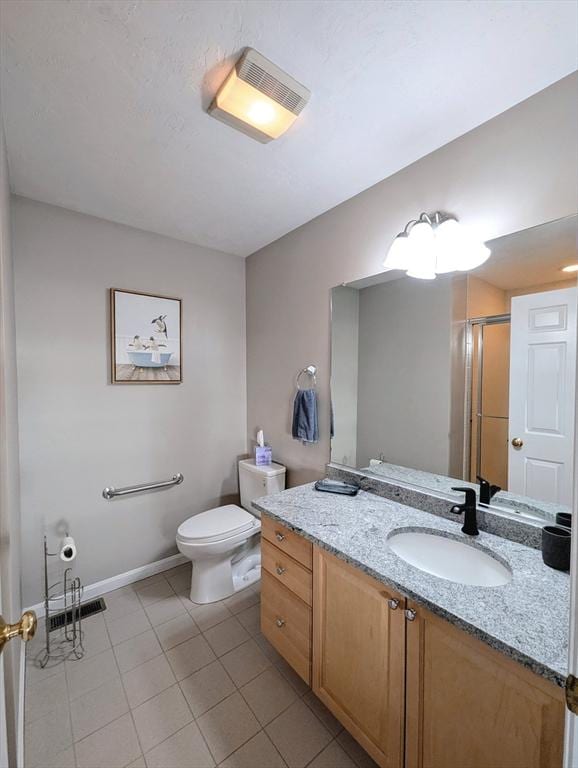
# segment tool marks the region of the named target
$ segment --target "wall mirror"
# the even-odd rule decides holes
[[[420,281],[396,269],[332,289],[332,362],[331,385],[334,431],[331,443],[331,462],[453,497],[452,484],[477,484],[482,476],[494,487],[490,504],[540,520],[571,508],[576,377],[577,273],[567,270],[578,263],[576,215],[487,242],[493,253],[479,268]]]

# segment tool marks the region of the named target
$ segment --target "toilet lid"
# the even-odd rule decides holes
[[[191,540],[209,542],[228,538],[244,531],[258,526],[259,522],[255,517],[237,505],[226,505],[205,511],[186,520],[179,527],[177,532],[178,538]]]

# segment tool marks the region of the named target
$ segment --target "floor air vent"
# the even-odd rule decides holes
[[[83,619],[105,610],[106,610],[106,604],[103,598],[98,598],[89,602],[82,604],[80,608],[80,617]],[[71,609],[67,611],[52,615],[49,620],[49,631],[51,632],[62,627],[66,624],[71,622],[73,617]]]

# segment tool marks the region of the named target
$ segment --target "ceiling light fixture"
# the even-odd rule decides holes
[[[285,133],[298,117],[310,98],[310,91],[274,64],[252,48],[247,47],[219,89],[208,110],[212,116],[263,143],[267,143]]]
[[[561,271],[568,273],[571,273],[578,272],[578,264],[570,264],[561,268]]]
[[[481,265],[489,258],[491,251],[485,244],[472,237],[455,218],[436,211],[432,216],[422,213],[417,220],[410,221],[399,235],[394,239],[383,265],[387,269],[397,269],[404,270],[408,276],[420,279],[435,279],[436,275],[457,271],[468,271]]]

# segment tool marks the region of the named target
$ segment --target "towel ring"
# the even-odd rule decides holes
[[[300,371],[299,372],[296,377],[296,386],[299,391],[301,389],[300,384],[300,379],[302,375],[307,375],[312,378],[313,382],[313,387],[316,388],[316,370],[317,370],[316,366],[310,365]]]

